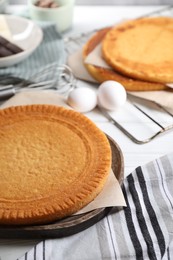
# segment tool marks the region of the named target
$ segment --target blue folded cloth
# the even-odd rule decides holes
[[[139,167],[126,178],[123,183],[122,188],[127,204],[126,208],[114,208],[111,213],[95,225],[77,234],[67,237],[56,239],[49,239],[41,242],[23,256],[18,260],[41,260],[91,260],[104,259],[133,260],[148,260],[173,259],[173,154],[169,154],[153,161],[144,166]]]

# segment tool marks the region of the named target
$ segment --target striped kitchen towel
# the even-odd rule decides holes
[[[127,204],[127,207],[123,209],[113,209],[112,213],[93,226],[77,234],[67,237],[56,239],[45,240],[41,242],[19,259],[22,260],[98,260],[102,259],[135,260],[148,260],[173,259],[173,154],[170,154],[153,161],[144,166],[138,168],[125,179],[122,187]]]
[[[66,59],[65,54],[64,43],[61,34],[58,33],[54,24],[48,23],[42,23],[40,25],[43,31],[43,39],[41,43],[37,48],[28,58],[21,62],[15,65],[5,68],[0,69],[0,75],[4,75],[11,74],[24,78],[29,79],[30,76],[35,74],[42,69],[48,64],[57,63],[57,66],[64,64]]]

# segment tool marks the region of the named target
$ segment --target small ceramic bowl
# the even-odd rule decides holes
[[[40,44],[42,40],[43,36],[43,33],[40,27],[32,21],[28,19],[19,16],[9,15],[4,15],[4,17],[8,25],[11,36],[11,41],[18,46],[23,49],[23,51],[19,53],[4,57],[0,57],[0,68],[7,67],[14,65],[24,60],[32,54]]]
[[[31,19],[38,21],[46,21],[53,22],[56,24],[58,32],[62,32],[68,29],[72,26],[73,16],[73,12],[75,0],[55,0],[56,4],[57,2],[58,7],[54,8],[52,8],[46,7],[48,8],[36,6],[36,4],[37,0],[29,0],[28,5],[29,3],[29,11]]]

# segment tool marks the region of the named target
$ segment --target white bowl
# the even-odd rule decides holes
[[[9,56],[0,58],[0,67],[6,67],[11,66],[20,62],[27,58],[28,56],[32,54],[34,50],[38,47],[41,42],[43,37],[43,33],[40,27],[33,22],[25,18],[20,17],[11,15],[4,15],[10,31],[12,35],[12,42],[13,42],[23,49],[23,51],[17,54],[16,54]]]
[[[29,12],[31,19],[38,21],[47,21],[55,23],[58,31],[61,32],[65,31],[71,27],[72,26],[73,18],[73,12],[75,0],[55,0],[58,5],[58,7],[56,8],[45,8],[36,6],[35,3],[38,1],[36,0],[28,0],[29,10]]]

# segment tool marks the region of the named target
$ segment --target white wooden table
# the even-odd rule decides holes
[[[151,142],[143,145],[139,145],[134,143],[97,111],[87,114],[103,131],[111,136],[119,145],[122,151],[124,156],[125,168],[125,176],[126,176],[139,165],[142,165],[158,157],[168,153],[173,152],[173,131],[161,136],[157,138]],[[150,12],[161,8],[161,6],[127,6],[129,7],[121,6],[76,6],[74,12],[74,21],[72,30],[64,34],[64,36],[74,35],[75,34],[92,30],[98,28],[105,27],[113,24],[123,19],[127,19],[137,17],[146,14]],[[38,241],[16,240],[0,240],[0,260],[12,260],[16,259],[21,256],[34,245]],[[129,122],[128,115],[124,114],[119,120],[124,123],[125,127],[130,125],[135,130],[139,123],[138,121]],[[18,12],[24,7],[20,6],[11,6],[8,10],[13,13]],[[78,82],[78,84],[84,84],[86,83]]]

